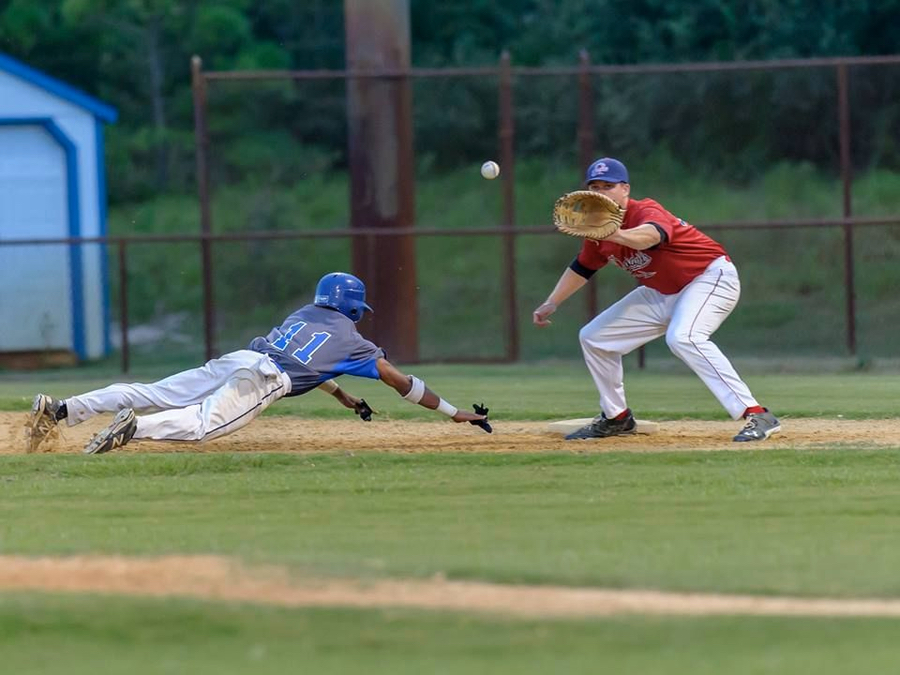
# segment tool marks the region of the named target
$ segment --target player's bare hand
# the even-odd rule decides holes
[[[492,427],[488,420],[488,408],[481,404],[473,404],[474,414],[460,410],[451,418],[457,422],[468,422],[483,429],[486,433],[492,433]]]
[[[356,407],[362,399],[360,399],[346,392],[342,389],[340,389],[334,393],[335,398],[344,406],[352,410],[356,410]]]
[[[457,423],[468,422],[477,422],[486,419],[486,416],[472,413],[463,410],[459,410],[451,419]]]
[[[545,302],[538,307],[533,313],[533,324],[540,327],[544,327],[553,323],[547,318],[551,315],[558,309],[556,303],[550,302]]]

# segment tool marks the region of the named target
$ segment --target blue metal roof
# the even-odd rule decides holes
[[[116,121],[118,117],[118,111],[113,107],[63,82],[34,69],[7,55],[0,53],[0,70],[7,72],[47,91],[90,112],[96,117],[105,122],[111,123]]]

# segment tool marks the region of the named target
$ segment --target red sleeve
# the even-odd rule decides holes
[[[634,209],[629,206],[623,227],[629,229],[648,223],[653,223],[665,232],[668,241],[671,241],[675,226],[679,224],[679,220],[653,200],[641,200],[640,204],[632,202]]]
[[[600,269],[606,265],[608,261],[608,253],[603,251],[603,243],[585,238],[581,250],[576,258],[577,263],[585,268],[596,271]]]

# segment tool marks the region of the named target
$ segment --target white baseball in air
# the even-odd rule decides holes
[[[489,180],[497,178],[500,173],[500,167],[495,161],[485,161],[481,167],[481,174],[484,178]]]

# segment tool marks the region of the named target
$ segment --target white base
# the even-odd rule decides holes
[[[590,423],[593,418],[580,418],[578,419],[573,419],[550,422],[547,427],[549,432],[565,435],[574,431]],[[636,419],[636,433],[641,434],[655,434],[658,430],[658,423],[645,420]]]

